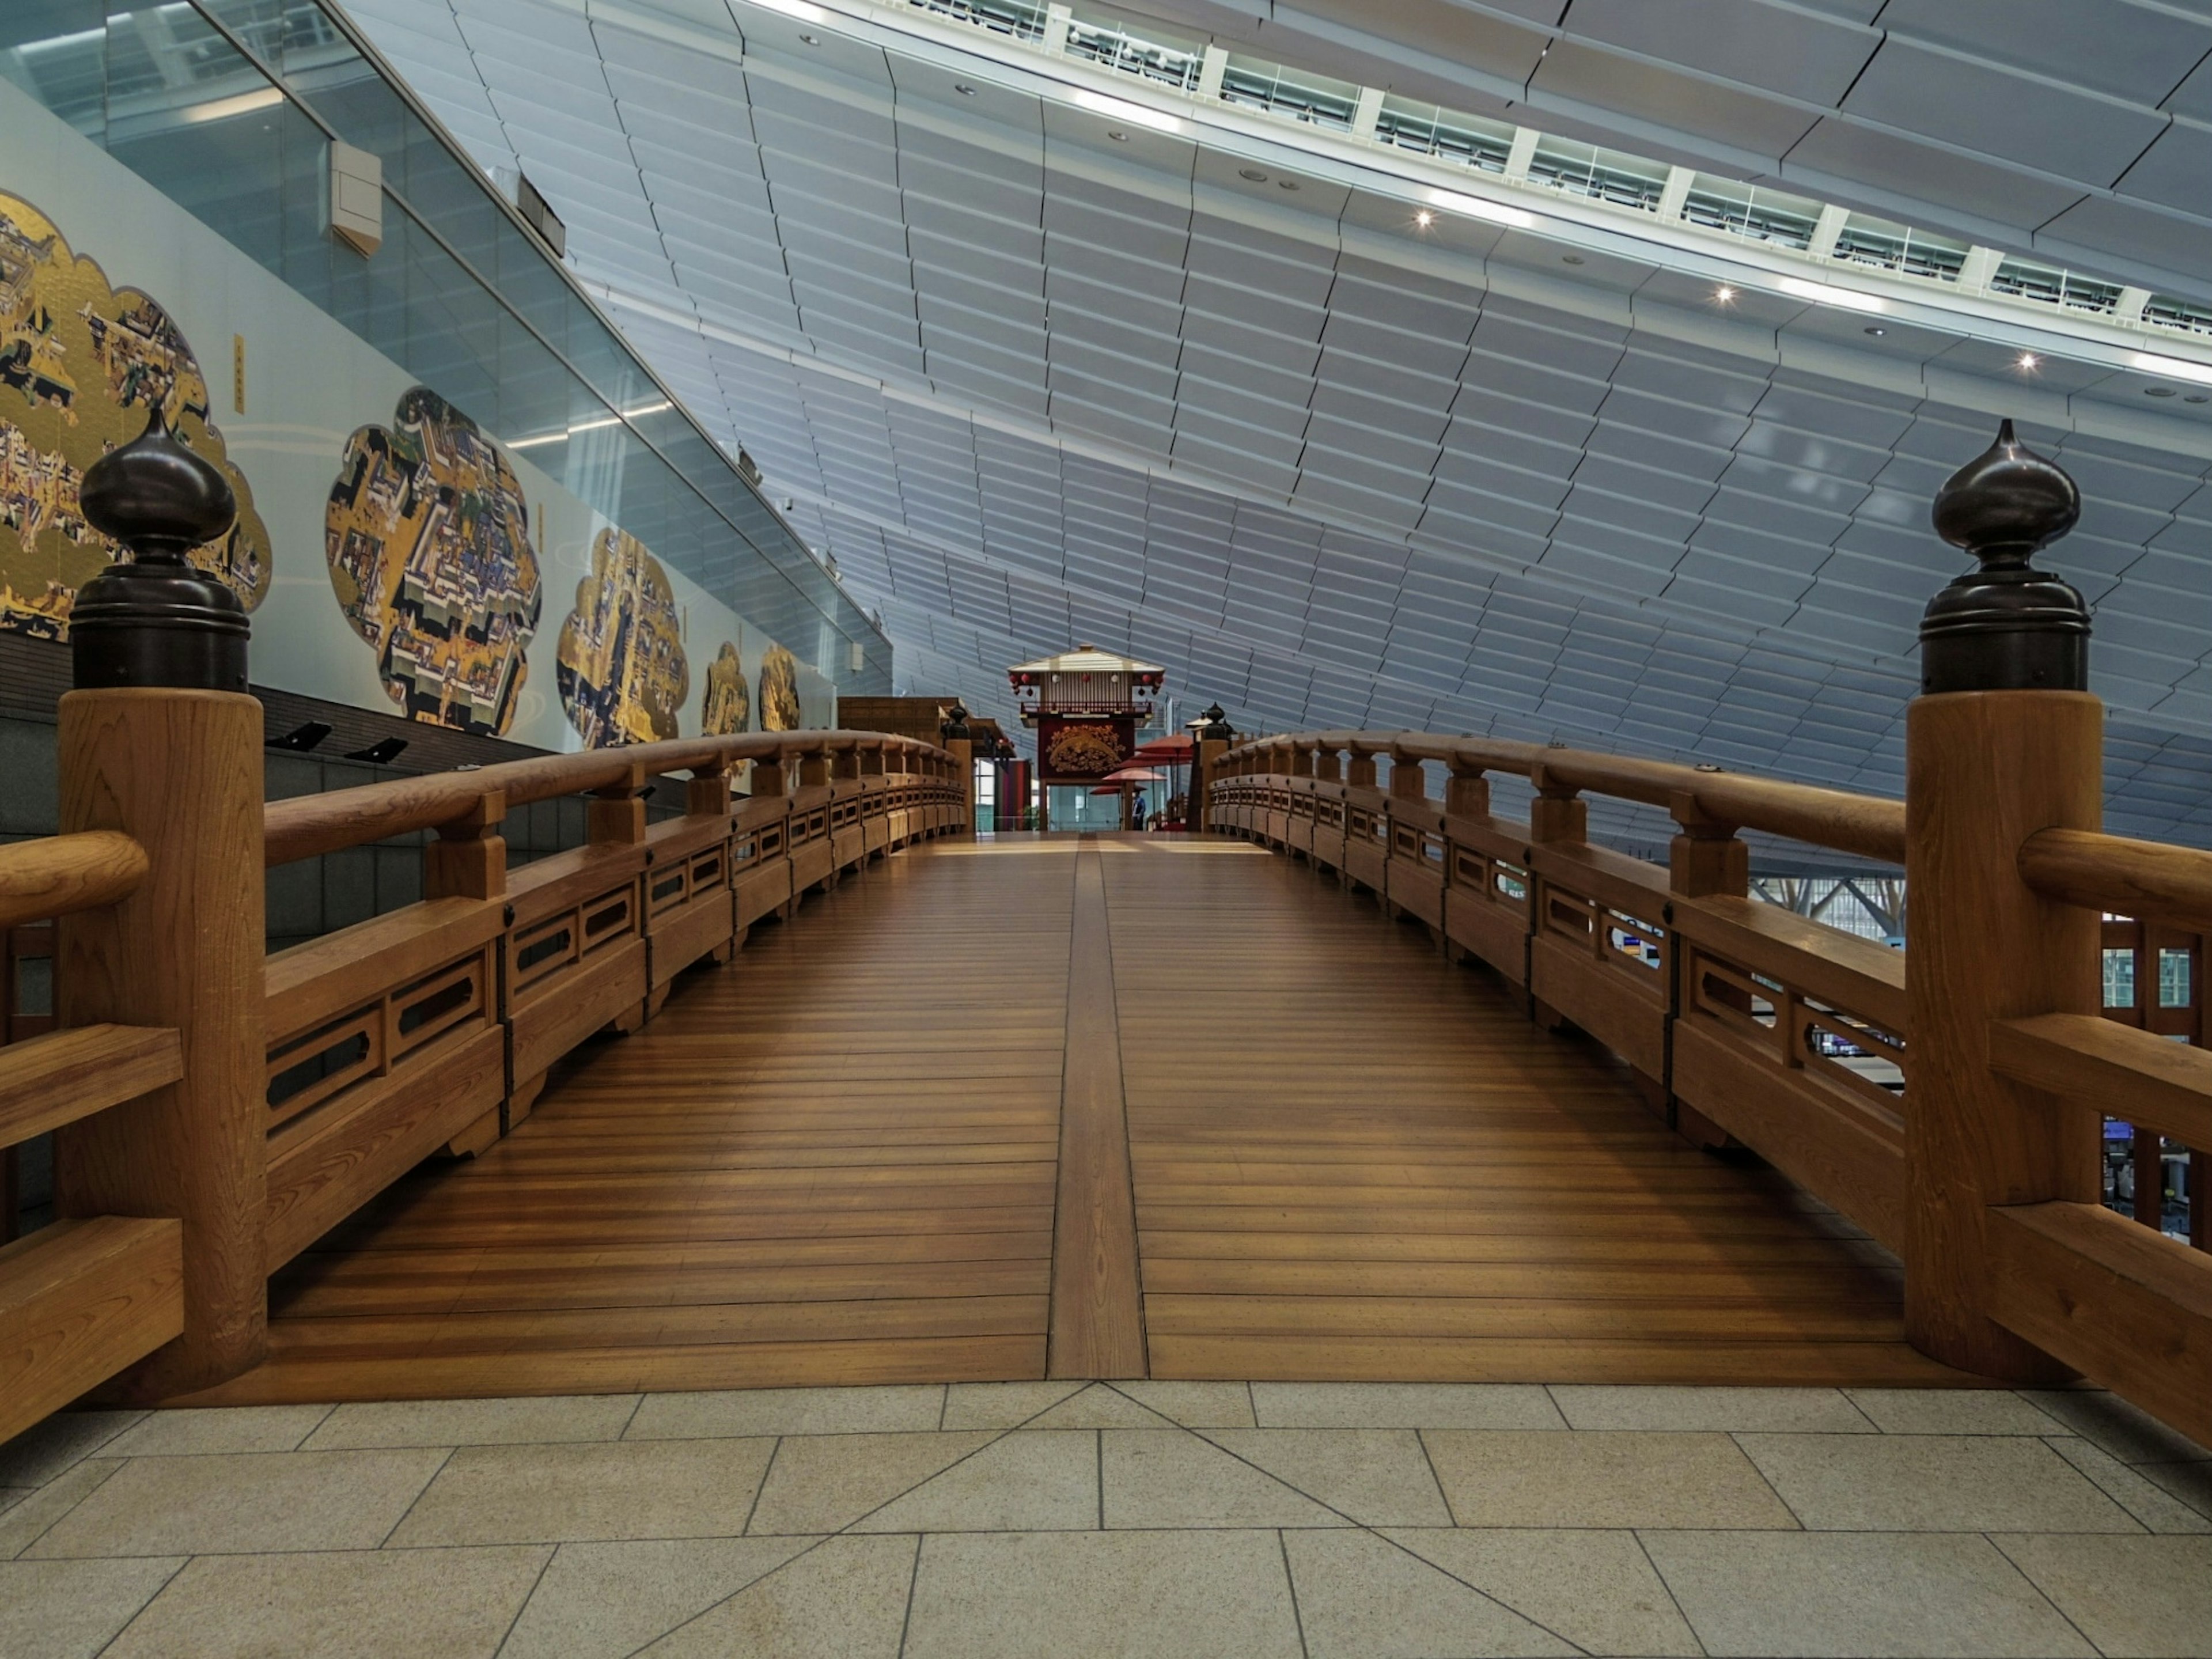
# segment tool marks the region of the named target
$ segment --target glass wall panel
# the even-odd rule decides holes
[[[844,692],[889,691],[889,644],[495,195],[495,186],[388,77],[339,16],[316,0],[173,0],[149,7],[116,0],[8,0],[0,6],[0,71],[317,305],[541,465],[589,504],[804,658]],[[376,153],[385,167],[384,242],[365,258],[325,231],[328,137]]]

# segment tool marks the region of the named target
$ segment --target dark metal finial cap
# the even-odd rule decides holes
[[[1217,701],[1210,704],[1200,714],[1200,718],[1204,723],[1199,733],[1201,741],[1231,741],[1234,734],[1227,721],[1226,714]]]
[[[941,726],[941,735],[947,740],[968,739],[971,733],[968,722],[970,714],[963,703],[956,701],[948,711],[946,717]]]
[[[190,550],[225,536],[236,520],[236,497],[221,471],[177,438],[156,405],[142,436],[104,456],[88,469],[79,490],[86,521],[125,545],[131,557],[111,566],[77,592],[70,618],[74,684],[80,689],[163,687],[246,691],[248,619],[235,592],[185,562]]]
[[[2063,468],[2022,446],[2007,419],[1990,448],[1955,472],[1936,493],[1930,518],[1942,539],[1973,555],[1978,568],[1951,581],[1928,605],[1920,627],[1923,693],[2012,690],[2086,690],[2090,615],[2081,594],[2060,578],[2030,568],[2032,555],[2074,528],[2081,511],[2078,488]]]

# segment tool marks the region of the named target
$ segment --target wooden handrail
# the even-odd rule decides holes
[[[1903,863],[1906,842],[1903,801],[1778,781],[1700,770],[1694,767],[1505,740],[1370,731],[1310,732],[1248,742],[1229,750],[1226,759],[1279,749],[1348,750],[1444,763],[1460,770],[1501,772],[1527,777],[1540,770],[1547,788],[1601,794],[1673,810],[1686,805],[1710,823],[1747,828],[1889,863]]]
[[[2212,930],[2212,852],[2077,830],[2046,829],[2028,836],[2019,849],[2018,866],[2021,879],[2041,895],[2085,908],[2176,924],[2197,930]]]
[[[800,731],[688,739],[534,758],[461,771],[429,775],[268,803],[264,813],[264,861],[271,867],[455,821],[467,816],[487,797],[497,794],[510,806],[620,786],[634,777],[678,771],[715,773],[744,761],[775,761],[807,753],[862,750],[896,750],[951,759],[948,751],[917,739],[885,733],[848,731]]]
[[[146,852],[134,838],[112,830],[90,830],[0,846],[0,929],[61,916],[115,902],[136,891],[150,868]]]

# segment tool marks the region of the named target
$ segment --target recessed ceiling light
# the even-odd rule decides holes
[[[1835,285],[1793,277],[1783,277],[1778,284],[1783,292],[1795,297],[1858,311],[1880,313],[1886,309],[1885,302],[1878,297]]]
[[[1577,254],[1567,254],[1563,257],[1563,263],[1571,266],[1582,266],[1585,262],[1584,257]]]
[[[817,46],[820,44],[818,37],[811,33],[803,33],[799,35],[799,40],[811,47]]]
[[[1128,136],[1127,132],[1120,130],[1109,130],[1107,134],[1109,140],[1118,143],[1127,143]]]
[[[2176,395],[2174,388],[2164,386],[2153,386],[2146,388],[2144,395],[2157,398],[2170,398]]]
[[[1732,286],[1722,285],[1716,289],[1714,297],[1717,302],[1723,304],[1730,303],[1736,296],[1736,291]]]
[[[1248,167],[1240,169],[1239,176],[1246,180],[1256,183],[1264,183],[1268,181],[1268,176],[1264,171],[1255,168]]]
[[[1418,210],[1414,216],[1416,225],[1425,229],[1432,225],[1434,221],[1434,216],[1429,210]]]
[[[1280,188],[1285,191],[1295,191],[1300,187],[1295,179],[1283,179],[1277,181]]]
[[[2022,371],[2033,371],[2039,368],[2040,359],[2036,354],[2030,352],[2021,352],[2016,361],[2016,367]]]
[[[1182,118],[1146,106],[1079,88],[1071,94],[1072,102],[1097,114],[1169,133],[1182,134],[1187,131],[1187,125]]]
[[[953,88],[957,94],[967,97],[975,96],[976,89],[973,85],[966,83],[956,83]]]
[[[1877,325],[1866,327],[1863,331],[1867,335],[1878,337],[1885,336],[1887,331],[1885,328]]]
[[[2201,393],[2192,393],[2185,397],[2184,402],[2193,404],[2203,404],[2212,401],[2212,396]]]

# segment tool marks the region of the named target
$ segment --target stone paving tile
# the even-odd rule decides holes
[[[2108,1656],[2212,1656],[2212,1539],[2199,1537],[2131,1538],[1999,1534],[1993,1540],[2090,1640]]]
[[[1455,1577],[1595,1656],[1695,1656],[1701,1650],[1633,1533],[1596,1529],[1389,1529],[1385,1535]]]
[[[943,1384],[839,1389],[781,1389],[659,1394],[647,1396],[624,1433],[628,1439],[710,1437],[934,1431],[939,1427],[945,1395]]]
[[[0,1656],[256,1654],[601,1659],[626,1656],[1099,1656],[1273,1655],[1383,1659],[1580,1651],[1604,1656],[1747,1653],[1954,1654],[2212,1654],[2212,1458],[2112,1397],[2100,1393],[1170,1382],[986,1384],[64,1414],[0,1449]]]
[[[2061,1425],[2025,1396],[2006,1389],[1850,1389],[1844,1392],[1886,1434],[1913,1434],[2039,1436],[2061,1431]]]
[[[1284,1538],[1308,1659],[1428,1659],[1428,1656],[1572,1656],[1576,1647],[1456,1578],[1368,1531],[1286,1532]]]
[[[89,1459],[75,1463],[9,1510],[0,1514],[0,1562],[18,1558],[80,1503],[124,1467],[120,1460]]]
[[[549,1549],[510,1547],[418,1551],[371,1551],[204,1557],[189,1563],[106,1650],[103,1659],[231,1659],[239,1655],[313,1656],[314,1659],[491,1659],[546,1563]]]
[[[1814,1529],[1929,1531],[2039,1530],[2133,1533],[2142,1529],[2130,1516],[2042,1440],[2030,1437],[1920,1435],[1863,1437],[1745,1434],[1735,1438],[1805,1527]]]
[[[780,1442],[748,1528],[754,1534],[810,1534],[839,1531],[988,1443],[995,1437],[989,1431],[787,1437]]]
[[[305,1441],[303,1449],[602,1441],[619,1437],[641,1401],[638,1395],[553,1396],[498,1399],[353,1403],[338,1406]]]
[[[528,1543],[639,1538],[733,1535],[742,1532],[775,1443],[762,1438],[679,1442],[464,1447],[453,1452],[391,1537],[393,1547]],[[370,1455],[332,1453],[304,1455]]]
[[[836,1537],[806,1551],[639,1651],[651,1659],[895,1659],[914,1582],[917,1539],[912,1536]]]
[[[185,1564],[183,1557],[108,1560],[15,1562],[0,1564],[0,1654],[9,1659],[88,1659],[101,1651]]]
[[[1839,1389],[1826,1388],[1735,1388],[1553,1385],[1549,1391],[1570,1427],[1579,1430],[1621,1430],[1874,1433],[1880,1431]]]
[[[1115,1528],[1340,1527],[1351,1522],[1281,1481],[1184,1431],[1115,1431],[1102,1436],[1100,1456],[1105,1526]]]
[[[1255,1425],[1249,1387],[1243,1382],[1154,1381],[1132,1381],[1115,1383],[1114,1388],[1173,1422],[1191,1429],[1251,1427]]]
[[[1799,1523],[1734,1441],[1723,1434],[1638,1431],[1568,1434],[1426,1431],[1422,1437],[1459,1526],[1642,1528],[1794,1528]],[[1858,1437],[1806,1437],[1855,1444]]]
[[[855,1532],[1034,1531],[1095,1528],[1100,1524],[1099,1449],[1097,1434],[1088,1431],[1024,1431],[994,1441],[852,1524]]]
[[[229,1454],[128,1459],[25,1553],[36,1558],[266,1553],[281,1550],[370,1550],[383,1543],[447,1455],[436,1449],[382,1451]]]
[[[1250,1385],[1259,1427],[1455,1428],[1484,1430],[1565,1429],[1567,1425],[1547,1390],[1539,1385],[1425,1383],[1297,1383],[1257,1382]]]
[[[2165,1425],[2120,1397],[2101,1390],[2021,1390],[2022,1397],[2078,1435],[2128,1463],[2212,1462],[2212,1451]]]
[[[2064,1436],[2045,1437],[2045,1443],[2151,1532],[2165,1534],[2212,1534],[2212,1519],[2148,1478],[2143,1470],[2130,1467],[2084,1439]]]
[[[1411,1430],[1212,1430],[1203,1437],[1365,1527],[1450,1525],[1450,1516],[1418,1433]]]
[[[501,1659],[620,1659],[732,1595],[820,1540],[806,1537],[645,1540],[560,1545],[501,1651]]]
[[[1866,1659],[1932,1659],[1936,1656],[2020,1656],[2021,1659],[2058,1659],[2095,1653],[2078,1632],[1987,1539],[1972,1534],[1798,1534],[1662,1531],[1643,1534],[1644,1546],[1699,1639],[1713,1656],[1864,1656]]]
[[[40,1487],[148,1416],[141,1410],[60,1412],[0,1445],[0,1486]]]
[[[1013,1428],[1036,1417],[1087,1387],[1085,1383],[1068,1382],[1023,1382],[995,1383],[952,1383],[947,1389],[941,1427],[949,1430]]]
[[[1281,1542],[1274,1530],[945,1534],[923,1539],[902,1659],[1083,1659],[1108,1655],[1124,1659],[1301,1659],[1302,1647]]]

